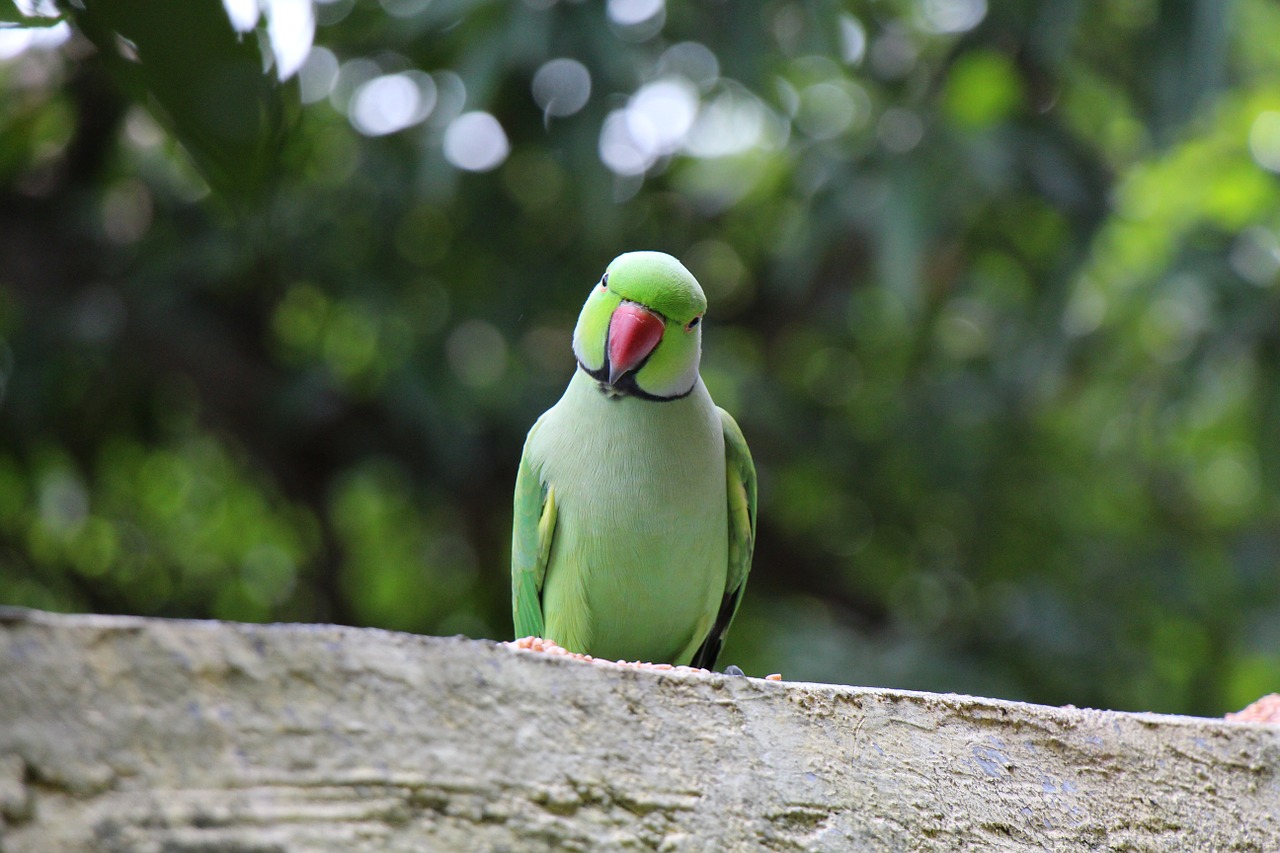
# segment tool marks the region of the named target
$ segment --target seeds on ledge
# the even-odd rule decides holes
[[[668,663],[657,663],[619,660],[611,661],[595,658],[589,655],[571,652],[552,641],[536,637],[523,637],[504,644],[516,649],[566,657],[583,661],[661,671],[672,671],[709,674],[709,670],[688,666],[674,666]]]

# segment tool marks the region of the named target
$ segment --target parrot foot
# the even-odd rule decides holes
[[[745,676],[744,671],[738,666],[734,664],[730,664],[723,669],[723,674],[731,676]]]

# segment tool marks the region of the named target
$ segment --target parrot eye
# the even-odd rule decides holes
[[[702,314],[692,319],[685,327],[686,331],[691,331],[699,325],[702,318]]]
[[[601,289],[607,288],[608,274],[609,273],[605,273],[602,278],[599,285]]]

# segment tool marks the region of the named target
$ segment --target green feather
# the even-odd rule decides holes
[[[610,317],[623,299],[602,284],[594,287],[584,305],[574,332],[573,341],[573,349],[578,361],[590,370],[599,370],[605,364],[605,350]]]
[[[554,492],[549,485],[543,482],[531,463],[528,447],[538,432],[541,418],[530,431],[517,476],[515,492],[512,551],[513,613],[516,631],[519,636],[541,636],[544,631],[541,594],[556,523]]]
[[[754,541],[756,488],[751,456],[734,421],[713,403],[698,375],[700,324],[689,325],[705,308],[705,298],[693,277],[675,259],[656,253],[631,253],[611,263],[606,286],[594,288],[580,316],[574,342],[580,365],[563,396],[533,427],[526,442],[516,484],[512,558],[514,620],[518,635],[540,635],[575,651],[602,657],[713,665],[746,583]],[[622,298],[637,302],[664,317],[663,337],[635,378],[642,396],[612,386],[588,373],[604,363],[610,317]]]
[[[677,260],[661,252],[643,251],[623,254],[610,263],[606,273],[608,289],[625,299],[642,304],[683,326],[706,311],[707,303],[702,289],[692,274]]]
[[[728,508],[728,570],[725,592],[714,626],[703,645],[694,656],[692,664],[709,668],[713,666],[739,606],[750,569],[755,541],[757,493],[756,472],[746,441],[734,419],[723,409],[717,408],[723,426],[726,460],[726,489]]]

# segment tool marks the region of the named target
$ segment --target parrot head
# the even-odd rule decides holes
[[[602,390],[613,397],[632,396],[653,400],[679,399],[691,392],[697,382],[701,344],[701,320],[708,303],[695,277],[676,259],[662,252],[642,251],[620,255],[609,266],[583,306],[573,336],[573,350],[581,368],[599,382]]]

